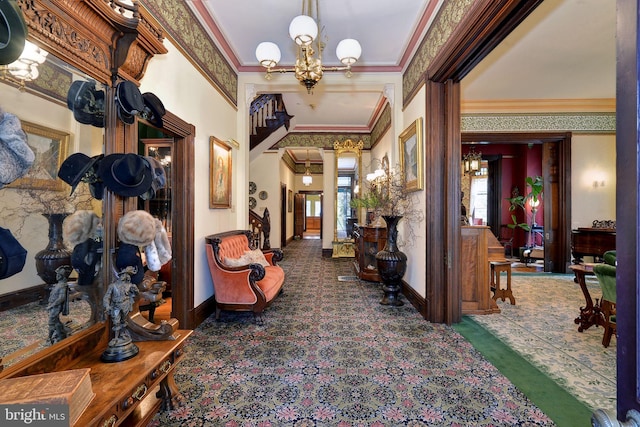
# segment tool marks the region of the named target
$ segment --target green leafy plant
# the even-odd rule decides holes
[[[521,228],[527,232],[531,232],[531,226],[528,219],[528,213],[526,207],[527,203],[542,201],[543,191],[543,179],[540,175],[535,177],[527,177],[525,181],[528,189],[530,189],[526,195],[519,195],[505,199],[510,202],[509,210],[511,213],[512,224],[507,224],[511,228]],[[525,215],[525,222],[518,222],[516,212],[520,207]]]

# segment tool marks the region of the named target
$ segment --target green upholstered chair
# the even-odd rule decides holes
[[[604,347],[608,347],[612,336],[616,333],[616,251],[607,251],[603,256],[604,264],[595,265],[593,270],[600,284],[602,291],[602,300],[600,305],[604,318],[605,323],[604,327],[605,329],[602,342]]]

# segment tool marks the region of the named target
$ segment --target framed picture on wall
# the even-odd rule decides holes
[[[35,157],[34,163],[25,175],[6,186],[8,187],[36,189],[58,191],[63,191],[65,186],[64,182],[56,176],[63,161],[66,159],[69,146],[69,134],[55,130],[39,125],[23,121],[21,121],[22,128],[27,135],[27,143],[34,153]]]
[[[399,135],[399,142],[400,166],[405,185],[406,191],[415,191],[424,189],[423,157],[422,150],[423,152],[422,123],[422,118],[418,118],[406,129]]]
[[[231,147],[220,140],[212,136],[210,139],[210,208],[231,208],[231,190],[232,166]]]

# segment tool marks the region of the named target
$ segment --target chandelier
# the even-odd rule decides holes
[[[481,167],[482,157],[481,153],[476,153],[473,146],[471,146],[470,150],[463,158],[463,169],[465,174],[474,175],[478,175],[480,171]]]
[[[19,82],[21,91],[24,88],[24,82],[34,80],[39,76],[38,65],[44,63],[48,54],[49,53],[29,41],[25,41],[25,46],[23,52],[17,60],[5,66],[0,67],[2,71],[3,78],[12,77]]]
[[[313,0],[302,0],[302,14],[292,20],[289,27],[290,38],[298,45],[297,59],[294,68],[274,68],[280,60],[281,54],[279,47],[274,42],[261,42],[256,49],[256,56],[260,64],[268,70],[265,77],[269,81],[272,77],[271,72],[276,71],[283,73],[294,72],[297,79],[307,88],[307,92],[311,93],[313,88],[322,78],[324,72],[331,71],[345,71],[346,77],[351,77],[351,65],[357,61],[361,54],[361,47],[358,41],[354,39],[345,39],[340,41],[336,49],[336,55],[344,66],[338,67],[326,67],[322,65],[322,54],[325,44],[321,40],[322,34],[318,27],[319,16],[318,5],[318,0],[315,0],[315,18],[312,10]],[[316,40],[317,58],[315,57],[316,51],[312,45]]]
[[[305,173],[302,178],[302,181],[305,186],[310,186],[312,183],[313,179],[310,172],[310,167],[309,150],[307,150],[307,158],[305,163],[305,167],[306,167]]]

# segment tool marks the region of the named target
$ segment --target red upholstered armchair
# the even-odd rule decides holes
[[[272,249],[261,251],[252,246],[253,234],[250,230],[236,230],[207,236],[205,245],[208,263],[214,287],[216,306],[216,320],[222,310],[252,311],[258,322],[262,321],[261,314],[281,291],[285,277],[284,270],[275,263],[283,259],[283,252],[279,249]]]

